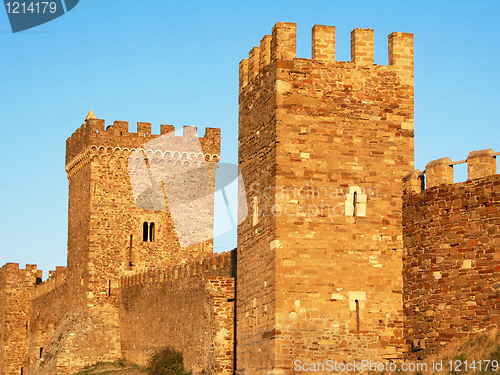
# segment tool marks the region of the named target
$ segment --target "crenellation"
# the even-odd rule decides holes
[[[426,189],[431,188],[443,184],[453,184],[454,180],[453,175],[453,168],[451,159],[447,157],[439,159],[429,162],[426,166],[425,170],[426,176]]]
[[[114,121],[112,126],[111,124],[106,128],[107,134],[118,136],[126,135],[129,131],[129,123],[126,121]],[[144,123],[138,122],[137,125],[137,136],[143,136],[144,133],[147,133],[148,123]],[[149,134],[151,134],[151,124],[149,124]]]
[[[75,161],[80,159],[78,157],[85,153],[88,148],[93,146],[116,149],[125,149],[129,150],[141,148],[146,143],[160,136],[170,134],[168,144],[174,146],[183,147],[187,147],[186,140],[193,141],[193,145],[200,145],[205,154],[216,155],[220,155],[220,129],[211,128],[207,128],[204,137],[197,137],[197,128],[188,126],[184,127],[183,136],[174,136],[175,128],[170,125],[161,125],[161,135],[152,134],[151,129],[151,123],[141,122],[137,122],[137,133],[128,132],[128,122],[122,121],[116,121],[111,125],[104,129],[104,120],[93,118],[89,118],[85,122],[67,141],[66,146],[66,163],[68,171],[70,165],[74,167]]]
[[[283,22],[279,22],[274,26],[272,30],[271,51],[271,62],[274,62],[278,60],[293,60],[296,56],[296,23]]]
[[[403,179],[403,183],[405,190],[405,194],[417,194],[426,189],[443,184],[449,185],[454,183],[454,165],[467,163],[468,169],[468,180],[472,180],[489,176],[493,176],[497,174],[496,156],[499,155],[492,149],[471,151],[466,159],[454,162],[448,157],[435,160],[428,163],[425,170],[421,172],[417,170],[409,174]],[[423,182],[425,179],[425,185]]]
[[[152,124],[151,123],[143,122],[138,122],[137,125],[137,132],[139,136],[145,136],[150,135],[152,134],[151,129]],[[127,127],[128,129],[128,124]]]
[[[254,47],[250,50],[249,54],[248,73],[248,79],[249,81],[253,81],[259,74],[260,66],[260,47]]]
[[[270,63],[271,59],[271,50],[272,36],[270,35],[265,35],[261,40],[260,44],[259,61],[259,70],[262,74]]]
[[[315,25],[312,29],[312,59],[320,60],[326,63],[336,62],[336,55],[335,26]]]
[[[175,127],[172,125],[161,124],[160,127],[160,134],[162,135],[169,134],[175,132]],[[208,132],[208,127],[207,130]]]
[[[197,131],[197,127],[193,126],[184,126],[183,129],[183,137],[187,139],[188,138],[198,138]]]
[[[485,150],[473,151],[469,153],[467,160],[468,170],[468,179],[471,180],[482,177],[491,176],[497,174],[497,167],[495,153],[492,149],[487,149]]]
[[[149,270],[142,273],[121,277],[121,287],[137,285],[145,283],[179,280],[206,274],[211,275],[215,273],[232,274],[234,251],[230,251],[212,255],[201,260],[189,263],[186,263],[166,269]]]
[[[33,299],[35,299],[46,294],[60,286],[62,286],[66,281],[66,275],[67,267],[57,266],[55,270],[50,270],[48,279],[39,284],[35,287],[31,297]]]
[[[413,74],[414,58],[414,45],[413,41],[414,37],[413,34],[408,33],[394,32],[389,35],[389,65],[396,65],[405,67]]]
[[[240,62],[239,67],[239,87],[240,93],[243,88],[247,86],[248,82],[248,69],[249,61],[248,59],[244,59]]]
[[[423,179],[424,173],[419,170],[415,170],[403,178],[403,182],[404,194],[416,194],[420,193],[423,189]]]
[[[374,29],[367,29],[355,28],[351,33],[351,62],[352,62],[358,65],[373,65],[374,61]]]

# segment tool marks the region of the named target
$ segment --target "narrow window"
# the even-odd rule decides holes
[[[360,317],[359,304],[359,300],[357,299],[355,300],[356,308],[356,329],[359,330],[360,330]]]
[[[43,347],[40,347],[39,353],[40,357],[41,358],[42,358],[43,352]]]
[[[26,324],[26,331],[28,331],[29,327],[29,321],[27,321]]]
[[[149,241],[153,242],[155,238],[155,225],[152,221],[150,224],[149,233]]]
[[[155,237],[155,226],[154,222],[148,223],[149,222],[144,222],[143,225],[143,241],[146,242],[153,242]]]
[[[129,248],[129,266],[131,270],[133,266],[132,258],[133,256],[133,235],[130,235],[130,244],[128,250]]]
[[[108,297],[112,296],[111,295],[111,280],[109,280],[108,293]]]
[[[348,195],[346,193],[345,210],[345,215],[353,217],[366,217],[367,194],[364,194],[362,189],[357,186],[350,186]]]
[[[357,216],[357,193],[356,190],[353,194],[353,216]]]
[[[145,222],[143,224],[143,241],[146,242],[148,241],[148,224],[149,223]]]
[[[21,367],[21,373],[19,374],[23,375],[23,367]]]

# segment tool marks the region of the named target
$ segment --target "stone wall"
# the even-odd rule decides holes
[[[50,344],[53,340],[58,326],[68,312],[80,305],[70,293],[70,289],[67,283],[63,282],[56,285],[55,275],[37,286],[32,294],[31,306],[29,338],[29,349],[28,356],[31,369],[40,364],[44,358],[48,358],[49,348]],[[54,353],[49,354],[49,356],[53,355]]]
[[[247,197],[239,196],[247,204],[249,215],[238,227],[237,308],[237,369],[249,371],[272,368],[274,359],[275,299],[275,253],[269,246],[274,240],[275,217],[264,213],[262,208],[264,191],[268,194],[270,207],[275,203],[272,188],[276,183],[276,121],[274,114],[276,103],[274,88],[275,70],[269,65],[271,36],[265,36],[261,42],[263,53],[259,54],[259,46],[252,49],[252,59],[240,62],[239,128],[239,166],[243,176]],[[262,340],[264,334],[269,339]]]
[[[128,122],[116,121],[105,129],[105,121],[90,116],[80,128],[66,141],[66,168],[70,185],[68,266],[72,278],[81,273],[81,280],[74,280],[75,288],[80,284],[85,287],[87,303],[95,304],[112,297],[117,304],[118,281],[121,277],[155,268],[163,268],[202,258],[214,252],[211,238],[195,245],[181,246],[180,240],[183,233],[177,233],[171,213],[178,202],[188,205],[193,202],[183,202],[182,198],[165,201],[164,191],[169,191],[167,184],[150,186],[160,191],[147,191],[148,186],[139,186],[145,192],[140,196],[135,195],[132,187],[134,183],[131,172],[157,174],[162,172],[164,177],[174,175],[167,173],[170,168],[177,168],[177,174],[182,173],[185,163],[192,169],[195,164],[208,180],[208,192],[204,198],[210,200],[213,187],[210,170],[218,163],[220,152],[220,130],[207,128],[205,136],[199,138],[195,127],[184,127],[184,136],[174,136],[174,126],[162,125],[160,135],[151,134],[151,123],[137,123],[137,133],[128,132]],[[213,199],[198,214],[208,218],[213,214]],[[144,238],[144,223],[154,224],[153,237]],[[210,230],[213,225],[213,219],[199,225],[196,231]],[[154,197],[157,192],[161,207],[147,206]]]
[[[493,150],[483,150],[470,153],[467,159],[469,180],[453,184],[453,164],[449,157],[430,162],[425,170],[426,189],[422,190],[422,174],[418,171],[405,178],[404,227],[405,234],[404,287],[405,335],[409,350],[418,355],[434,353],[441,347],[458,338],[462,338],[500,326],[500,250],[500,175],[496,175],[496,161]]]
[[[413,170],[413,39],[412,34],[394,33],[389,36],[389,66],[373,65],[373,30],[355,29],[352,33],[352,62],[335,62],[335,27],[318,26],[313,27],[312,59],[296,58],[296,25],[291,23],[277,23],[271,36],[266,36],[240,65],[240,120],[239,157],[251,214],[239,228],[237,302],[238,314],[238,370],[253,374],[292,373],[292,361],[315,361],[361,359],[401,358],[403,348],[402,281],[402,177]]]
[[[26,269],[19,269],[19,264],[15,263],[9,263],[0,268],[0,375],[19,375],[23,370],[25,374],[28,366],[28,332],[30,325],[29,317],[31,309],[30,300],[30,295],[36,283],[37,278],[41,277],[41,271],[38,271],[36,266],[27,264]]]
[[[133,362],[144,365],[156,350],[172,345],[183,353],[186,370],[199,373],[203,370],[210,374],[218,373],[225,374],[233,374],[234,344],[234,282],[235,252],[216,255],[201,262],[192,263],[164,271],[156,271],[124,278],[121,283],[120,306],[120,326],[123,357]]]

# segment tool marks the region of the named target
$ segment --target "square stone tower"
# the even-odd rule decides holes
[[[374,31],[369,29],[355,29],[351,35],[351,62],[335,61],[335,27],[315,25],[312,31],[312,59],[296,58],[296,24],[279,22],[240,65],[239,128],[239,162],[243,175],[250,214],[238,229],[237,328],[237,371],[250,374],[290,374],[304,363],[369,359],[376,360],[401,358],[403,344],[402,265],[402,177],[414,170],[414,133],[413,35],[395,32],[389,35],[389,65],[374,65]]]
[[[197,232],[213,230],[213,183],[209,169],[215,167],[220,155],[220,129],[207,128],[204,138],[197,137],[197,128],[185,126],[183,136],[175,136],[174,127],[169,125],[161,125],[161,135],[151,134],[151,123],[137,123],[137,133],[128,132],[128,122],[116,121],[105,129],[105,120],[97,119],[91,112],[82,126],[66,142],[66,169],[69,181],[68,272],[67,280],[71,290],[81,291],[84,304],[92,305],[105,301],[115,305],[120,277],[157,268],[163,269],[191,261],[195,261],[213,253],[213,243],[210,235],[202,241],[183,241],[183,236],[195,236]],[[206,193],[208,212],[199,211],[209,219],[204,229],[201,222],[194,223],[186,230],[194,233],[179,233],[172,212],[176,209],[181,212],[198,198],[199,192]],[[167,185],[176,183],[178,177],[182,185],[187,180],[196,180],[195,172],[203,171],[202,175],[209,178],[205,191],[197,183],[188,186],[192,191],[188,197],[181,194],[177,197],[167,196],[173,192]],[[136,187],[144,193],[135,195],[133,169],[139,179]],[[167,177],[169,168],[178,170],[168,182],[160,180]],[[155,180],[155,175],[161,175],[146,189],[140,185]],[[173,208],[172,202],[180,204]]]

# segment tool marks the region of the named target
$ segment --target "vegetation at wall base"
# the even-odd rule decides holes
[[[120,359],[114,362],[99,362],[91,366],[88,366],[83,370],[73,375],[139,375],[143,374],[158,375],[191,375],[191,372],[186,373],[184,370],[184,363],[182,353],[172,347],[165,347],[157,350],[151,357],[147,367],[142,367],[129,363],[124,359]]]
[[[182,353],[174,348],[169,346],[158,350],[156,352],[151,358],[148,364],[147,371],[152,375],[189,375],[184,372],[184,364],[183,357]]]

